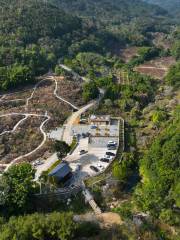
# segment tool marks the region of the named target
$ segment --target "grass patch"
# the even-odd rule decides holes
[[[48,174],[56,167],[61,163],[61,160],[57,160],[46,172]]]

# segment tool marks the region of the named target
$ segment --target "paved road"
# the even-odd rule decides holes
[[[57,155],[55,152],[54,154],[49,157],[42,165],[37,166],[36,170],[35,179],[36,180],[38,180],[42,173],[42,172],[47,170],[48,169],[58,160]]]
[[[94,101],[92,102],[78,110],[78,111],[73,113],[67,120],[67,123],[64,125],[65,129],[63,134],[63,138],[62,138],[67,144],[71,144],[72,142],[72,137],[73,139],[72,133],[72,129],[73,125],[80,116],[90,108],[96,104],[98,102]]]
[[[63,135],[63,140],[69,144],[71,144],[73,135],[71,135],[72,129],[72,127],[74,123],[80,116],[82,114],[85,112],[100,101],[103,96],[104,92],[100,89],[100,96],[98,100],[92,102],[85,106],[80,109],[79,109],[71,103],[67,101],[63,98],[61,96],[57,95],[57,80],[53,77],[55,76],[48,75],[41,81],[37,83],[34,87],[32,92],[30,96],[26,99],[25,110],[28,110],[29,101],[32,99],[36,90],[40,84],[42,82],[49,79],[50,80],[54,81],[55,83],[54,95],[60,100],[71,106],[74,109],[79,111],[74,112],[67,120],[65,126],[64,124],[65,129]],[[6,165],[6,170],[13,164],[14,164],[21,159],[25,157],[27,157],[34,153],[38,150],[43,146],[45,142],[47,137],[46,133],[43,129],[44,125],[49,121],[50,117],[47,113],[43,116],[47,118],[41,123],[40,130],[43,135],[43,140],[39,146],[37,148],[30,152],[13,160],[10,164]],[[57,157],[56,153],[49,157],[43,165],[37,167],[36,179],[38,179],[42,172],[48,169],[53,163],[57,161]],[[2,118],[2,116],[13,115],[23,115],[26,117],[21,120],[16,125],[13,129],[14,132],[20,124],[25,120],[26,120],[28,116],[35,116],[39,117],[43,115],[34,114],[22,113],[11,113],[9,114],[1,115]],[[72,70],[63,65],[63,68],[66,68],[67,71],[72,71]],[[3,96],[1,96],[1,101],[3,101]],[[88,79],[81,78],[85,81]],[[20,100],[25,100],[23,99],[17,99]]]
[[[66,143],[71,144],[72,141],[71,130],[74,123],[80,115],[86,111],[91,107],[96,104],[96,101],[94,101],[82,108],[76,112],[75,112],[67,119],[67,123],[65,125],[65,129],[63,135],[63,141],[68,142]],[[54,163],[58,160],[57,155],[55,152],[54,154],[47,159],[42,165],[37,166],[36,170],[35,180],[37,180],[39,178],[43,171],[45,171]]]
[[[84,82],[88,82],[91,80],[87,78],[79,75],[79,74],[75,72],[69,67],[63,64],[59,64],[60,67],[66,71],[71,73],[72,74],[76,77],[83,80]]]

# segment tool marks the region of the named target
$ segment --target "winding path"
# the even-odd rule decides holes
[[[12,115],[20,116],[24,116],[14,127],[12,130],[2,132],[0,135],[1,136],[5,134],[12,133],[14,133],[19,126],[29,117],[31,116],[40,117],[45,117],[46,119],[41,123],[40,128],[39,128],[43,136],[43,140],[37,148],[26,154],[18,157],[12,160],[10,164],[0,164],[0,166],[6,166],[5,171],[7,171],[10,166],[16,163],[20,160],[33,154],[39,150],[45,143],[47,139],[47,137],[46,133],[43,128],[45,124],[49,121],[51,117],[47,114],[47,111],[44,115],[40,114],[22,113],[17,113],[13,112],[13,113],[4,114],[0,115],[0,119],[1,117],[14,116]],[[36,84],[30,96],[26,99],[21,99],[7,100],[3,101],[3,98],[7,95],[1,95],[0,101],[5,102],[18,101],[22,101],[26,100],[25,109],[27,111],[29,103],[29,102],[33,97],[36,90],[40,84],[44,81],[50,80],[55,82],[55,88],[53,92],[56,98],[71,106],[74,110],[78,110],[78,108],[74,105],[57,94],[58,86],[57,80],[53,76],[49,76],[47,77]]]
[[[66,104],[67,104],[76,111],[67,119],[63,136],[63,140],[70,144],[72,141],[71,130],[74,123],[79,116],[100,101],[104,94],[104,93],[100,88],[100,95],[99,99],[88,104],[80,109],[73,104],[57,94],[58,86],[58,85],[57,81],[55,77],[51,75],[52,76],[47,76],[45,77],[35,85],[31,94],[27,99],[19,99],[9,100],[9,102],[14,101],[26,101],[25,106],[25,111],[27,111],[30,100],[32,99],[34,95],[36,90],[43,81],[45,81],[50,80],[55,82],[55,87],[53,93],[55,97]],[[37,151],[43,146],[46,141],[47,137],[46,133],[43,128],[46,123],[50,120],[50,116],[46,112],[44,115],[27,113],[12,113],[0,115],[0,117],[10,116],[15,115],[20,115],[25,117],[22,119],[15,125],[13,129],[9,131],[5,131],[0,134],[0,136],[4,134],[11,133],[15,132],[18,127],[30,116],[42,117],[46,117],[46,119],[42,122],[40,126],[40,130],[43,135],[43,140],[39,146],[37,148],[26,154],[18,157],[13,160],[12,160],[10,164],[0,164],[0,166],[6,166],[5,171],[7,171],[9,167],[16,163],[20,160],[31,155]],[[57,161],[57,157],[56,153],[49,158],[47,160],[42,166],[38,166],[35,179],[39,179],[38,178],[44,170],[45,170],[56,161]],[[84,81],[89,81],[89,79],[84,78],[73,72],[73,74],[75,74],[79,77]],[[1,95],[0,101],[3,102],[8,102],[8,100],[3,100],[3,99],[6,95]],[[72,73],[72,69],[70,69],[63,65],[63,66],[60,67],[66,68],[67,71],[71,71]],[[8,95],[12,95],[13,94],[8,94]]]
[[[17,128],[18,128],[20,124],[28,118],[28,116],[26,113],[24,116],[24,118],[23,118],[16,124],[12,130],[5,131],[1,133],[0,134],[1,137],[2,135],[15,132]],[[0,118],[4,116],[2,115],[1,115]],[[13,114],[9,115],[12,116],[12,115]],[[6,114],[5,117],[7,116]]]

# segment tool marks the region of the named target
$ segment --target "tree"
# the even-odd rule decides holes
[[[63,70],[60,66],[56,65],[55,70],[55,72],[58,76],[63,75],[64,76],[66,74],[64,68]]]
[[[170,68],[166,77],[166,82],[170,85],[175,87],[179,87],[180,85],[180,62],[176,62],[178,63]]]
[[[57,153],[59,159],[61,159],[70,151],[70,147],[66,142],[62,141],[60,141],[56,140],[53,147],[54,149]]]
[[[121,182],[125,184],[130,175],[131,175],[133,169],[134,171],[136,166],[135,159],[135,154],[133,153],[124,153],[122,157],[122,161],[120,163],[117,161],[114,163],[113,168],[113,176]]]
[[[35,173],[35,171],[29,163],[20,163],[22,164],[15,165],[9,168],[8,171],[3,174],[0,187],[1,187],[0,198],[1,205],[3,205],[6,212],[6,213],[11,214],[17,214],[24,213],[29,211],[31,206],[32,196],[35,190],[35,184],[33,181]]]
[[[73,218],[72,213],[64,213],[52,212],[54,213],[47,214],[47,215],[35,213],[35,214],[23,216],[15,217],[11,217],[7,223],[2,223],[0,226],[1,233],[0,236],[0,240],[7,240],[11,239],[16,240],[44,240],[48,239],[65,240],[71,240],[77,227],[77,224],[73,222]]]
[[[177,60],[179,60],[180,58],[180,41],[179,41],[175,42],[175,44],[173,46],[172,51],[173,57],[174,55]]]
[[[178,198],[179,190],[178,182],[179,178],[180,147],[179,122],[179,114],[175,115],[173,121],[165,130],[154,142],[143,158],[140,162],[140,173],[142,177],[142,183],[136,188],[135,195],[135,199],[138,206],[144,211],[149,211],[152,215],[157,216],[161,215],[162,218],[168,220],[168,214],[171,213],[171,215],[175,214],[173,210],[174,204],[179,204]],[[173,222],[172,215],[169,219]],[[165,212],[164,209],[170,209]]]
[[[87,102],[98,97],[99,93],[99,90],[95,82],[93,81],[86,83],[83,85],[83,97],[86,102]]]
[[[154,112],[152,116],[152,120],[154,124],[155,124],[158,128],[160,124],[166,120],[167,120],[167,113],[165,111],[161,110],[158,110]]]

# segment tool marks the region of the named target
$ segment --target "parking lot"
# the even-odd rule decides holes
[[[100,161],[100,159],[104,157],[106,153],[107,151],[108,153],[107,147],[98,148],[89,146],[88,151],[88,152],[82,155],[79,154],[79,152],[80,148],[78,146],[74,154],[67,156],[65,160],[69,162],[69,164],[72,169],[74,173],[75,178],[77,182],[80,181],[89,176],[94,176],[105,170],[111,161],[109,161],[109,163]],[[90,168],[90,166],[94,166],[98,168],[98,172],[95,171]],[[112,153],[116,154],[116,150],[111,150]]]
[[[84,178],[94,176],[104,171],[113,160],[116,157],[111,157],[111,159],[107,159],[108,156],[105,156],[107,152],[111,152],[115,156],[118,148],[119,136],[119,125],[116,120],[107,126],[103,125],[94,126],[86,124],[77,124],[73,126],[72,131],[72,135],[77,137],[78,143],[77,147],[72,154],[67,156],[64,160],[66,160],[69,164],[72,169],[74,174],[74,178],[76,182],[83,180]],[[109,142],[117,142],[115,149],[108,150],[107,146]],[[103,162],[102,158],[105,159]]]

